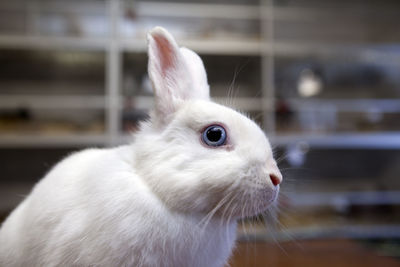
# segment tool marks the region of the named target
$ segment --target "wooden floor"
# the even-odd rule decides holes
[[[400,260],[398,259],[381,256],[374,250],[370,249],[358,242],[345,240],[336,240],[322,241],[300,241],[277,244],[267,243],[239,243],[230,262],[230,267],[325,267],[400,267]]]

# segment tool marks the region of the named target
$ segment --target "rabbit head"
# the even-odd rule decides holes
[[[254,215],[263,211],[277,198],[282,177],[273,156],[269,142],[264,133],[254,122],[245,116],[229,108],[210,101],[208,83],[203,63],[197,54],[187,48],[179,48],[172,36],[164,28],[156,27],[148,35],[148,53],[149,59],[148,72],[153,85],[155,97],[155,108],[150,121],[143,124],[141,131],[137,134],[135,144],[135,168],[148,185],[151,191],[170,209],[180,212],[204,214],[212,211],[221,216],[227,216],[236,218]]]

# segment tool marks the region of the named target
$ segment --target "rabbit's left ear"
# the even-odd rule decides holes
[[[183,48],[179,48],[172,36],[164,29],[160,27],[155,27],[148,35],[148,54],[149,58],[148,67],[148,72],[153,85],[155,95],[156,115],[163,118],[158,118],[163,120],[176,111],[180,102],[190,99],[198,99],[209,100],[209,88],[206,73],[202,61],[198,55],[189,49]]]

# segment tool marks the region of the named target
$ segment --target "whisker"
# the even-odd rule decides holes
[[[289,157],[289,153],[286,153],[284,154],[278,158],[277,158],[274,160],[278,163],[276,164],[279,164],[283,161],[287,159]]]
[[[231,101],[232,107],[235,103],[234,101],[238,93],[238,88],[236,88],[237,89],[235,93],[235,84],[237,79],[237,78],[241,72],[247,65],[249,62],[249,60],[246,61],[246,62],[239,67],[237,65],[235,68],[233,78],[228,89],[228,99],[232,100]]]
[[[237,194],[235,194],[227,204],[224,209],[222,214],[222,218],[225,218],[225,214],[228,210],[229,212],[229,209],[231,205],[236,198]],[[229,215],[226,221],[226,225],[230,224],[229,223]],[[222,222],[221,220],[221,226],[223,226],[222,224],[223,224],[225,220],[223,220]],[[231,208],[231,213],[233,212]]]
[[[276,223],[275,225],[277,219],[272,216],[269,212],[268,209],[267,211],[264,215],[264,223],[267,228],[269,231],[271,237],[274,242],[286,256],[289,256],[287,252],[280,244],[275,234],[277,234],[276,225]]]
[[[290,218],[289,212],[282,212],[282,208],[280,207],[279,206],[280,202],[278,200],[277,205],[276,205],[270,208],[265,215],[266,216],[268,220],[272,220],[274,221],[275,229],[278,229],[279,226],[279,232],[284,236],[286,240],[290,241],[296,244],[299,248],[304,249],[294,236],[287,231],[288,227],[282,222],[280,218]],[[286,208],[288,211],[293,212],[293,209],[291,209],[287,207],[281,205],[281,206]],[[278,214],[280,214],[279,218]]]
[[[258,112],[256,115],[252,116],[252,120],[256,121],[261,118],[264,114],[263,112]]]
[[[207,228],[206,227],[214,215],[218,210],[219,209],[223,206],[232,193],[233,192],[229,192],[228,194],[224,196],[210,212],[206,214],[207,215],[203,217],[203,219],[196,225],[199,226],[202,224],[204,224],[202,228],[202,232],[203,231]]]
[[[235,211],[238,204],[237,200],[236,203],[235,202],[231,202],[234,203],[234,205],[230,211],[230,216],[229,214],[228,219],[226,223],[226,238],[228,238],[229,234],[229,228],[230,222],[232,218],[234,211]],[[237,193],[234,197],[235,200],[237,196]]]

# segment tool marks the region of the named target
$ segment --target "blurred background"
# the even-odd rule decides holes
[[[145,36],[150,27],[160,25],[171,31],[181,45],[189,47],[201,55],[207,69],[212,96],[215,101],[230,105],[248,114],[258,122],[269,136],[285,178],[279,205],[280,211],[273,214],[265,227],[261,218],[244,219],[239,230],[239,245],[231,262],[231,266],[378,266],[400,266],[400,0],[350,0],[346,1],[312,0],[178,0],[163,1],[103,0],[1,0],[0,7],[0,211],[2,219],[21,201],[35,183],[58,161],[73,151],[87,147],[108,147],[128,142],[139,121],[147,118],[152,105],[152,90],[146,73],[147,63]]]

